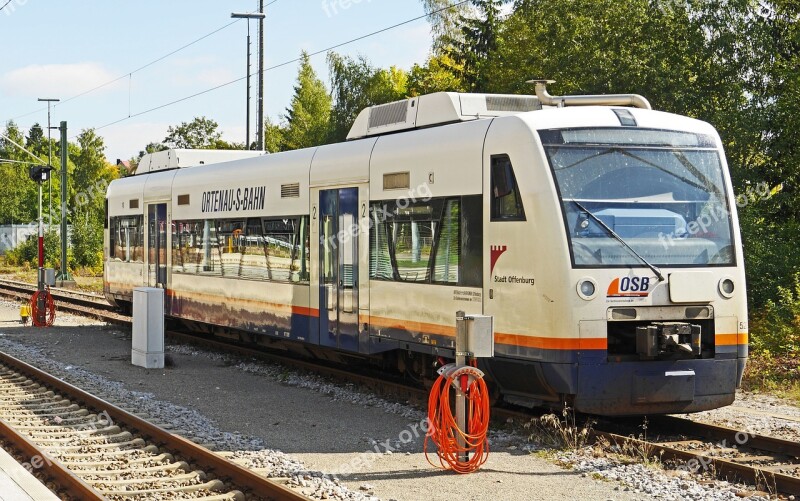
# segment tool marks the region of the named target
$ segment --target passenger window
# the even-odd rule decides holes
[[[480,286],[482,282],[482,195],[457,198],[443,198],[420,202],[397,201],[373,202],[370,207],[370,279],[433,284],[450,284],[466,286]]]
[[[143,262],[144,251],[143,244],[143,234],[144,230],[143,221],[143,216],[127,216],[123,217],[114,217],[110,218],[109,244],[109,257],[116,260],[124,262]]]
[[[506,155],[499,155],[491,157],[491,184],[492,188],[491,217],[492,221],[525,221],[525,216],[524,211],[512,165],[510,158]]]
[[[173,273],[180,273],[210,275],[256,280],[285,281],[307,285],[309,278],[309,251],[308,216],[273,219],[256,218],[174,222],[173,227]]]

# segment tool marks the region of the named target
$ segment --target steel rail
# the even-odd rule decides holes
[[[679,433],[690,435],[694,435],[729,444],[738,444],[742,442],[746,447],[792,457],[800,459],[800,443],[768,436],[759,435],[719,425],[708,424],[674,416],[654,416],[650,421],[660,427],[672,429]]]
[[[69,397],[98,412],[106,412],[115,422],[120,423],[136,431],[155,444],[175,452],[201,466],[204,471],[212,472],[222,480],[227,480],[238,488],[244,488],[259,496],[263,496],[280,501],[308,501],[309,498],[280,484],[258,474],[188,440],[173,434],[126,411],[7,354],[0,352],[0,361],[17,371]]]
[[[61,463],[17,431],[4,420],[0,418],[0,435],[15,449],[28,458],[31,464],[35,461],[42,464],[37,470],[41,471],[43,475],[51,479],[59,486],[72,498],[89,501],[101,501],[106,499]]]
[[[598,430],[594,430],[592,434],[595,438],[602,437],[610,442],[623,447],[630,447],[645,454],[651,458],[657,458],[684,462],[688,471],[695,473],[701,470],[712,473],[719,479],[728,479],[732,477],[768,489],[774,489],[781,493],[795,495],[800,494],[800,478],[770,471],[765,469],[743,464],[728,460],[714,457],[705,454],[686,451],[658,443]],[[763,439],[772,437],[758,437]]]

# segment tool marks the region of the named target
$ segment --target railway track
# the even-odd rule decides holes
[[[704,472],[721,479],[748,482],[767,492],[799,496],[800,492],[800,445],[796,442],[670,416],[659,416],[650,419],[647,438],[637,436],[638,425],[629,420],[598,420],[592,431],[594,438],[616,446],[618,450],[632,450],[695,473]],[[168,337],[217,351],[225,351],[275,362],[357,384],[377,392],[424,404],[428,395],[426,390],[383,379],[257,349],[177,332],[168,332]],[[117,324],[130,324],[130,317],[117,314],[109,306],[88,298],[78,298],[74,306],[71,294],[55,290],[53,294],[59,309],[90,316]],[[526,411],[501,408],[493,408],[493,417],[503,420],[512,419],[522,423],[533,419],[535,415]],[[0,280],[0,295],[23,297],[32,293],[34,287],[27,284],[11,283]]]
[[[120,314],[101,296],[58,288],[51,288],[51,294],[55,301],[58,310],[118,324],[130,324],[130,317]],[[22,282],[0,279],[0,296],[17,301],[29,301],[37,286]]]
[[[304,496],[276,482],[263,477],[187,440],[166,431],[8,355],[0,353],[0,432],[8,443],[24,457],[33,471],[40,472],[57,486],[58,493],[79,500],[122,499],[202,499],[207,501],[272,499],[279,500],[307,500]]]

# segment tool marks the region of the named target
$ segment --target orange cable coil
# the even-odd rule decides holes
[[[489,447],[487,437],[490,413],[490,401],[489,392],[481,371],[469,366],[443,371],[432,387],[429,398],[428,409],[429,430],[424,440],[424,451],[426,458],[431,465],[445,469],[449,469],[461,474],[474,472],[486,462],[489,452]],[[468,420],[467,431],[460,430],[451,406],[451,389],[455,391],[454,384],[459,384],[464,391],[467,405],[466,414]],[[436,465],[428,456],[428,439],[434,443],[440,464]],[[458,437],[463,437],[464,447],[458,445]],[[466,453],[468,458],[465,462],[458,458]]]
[[[53,298],[48,289],[44,290],[39,290],[34,293],[30,300],[31,308],[31,317],[33,325],[37,327],[48,327],[53,325],[56,315],[55,303]],[[44,294],[45,310],[44,312],[40,312],[38,299],[40,294]],[[40,317],[43,317],[44,321],[43,323]]]

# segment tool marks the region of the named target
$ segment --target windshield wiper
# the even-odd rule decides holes
[[[616,232],[611,228],[597,216],[577,201],[573,199],[570,199],[579,209],[583,211],[598,224],[633,254],[654,273],[660,282],[664,282],[664,278],[659,268],[652,264],[638,252],[634,249]]]

